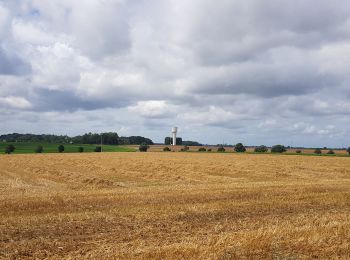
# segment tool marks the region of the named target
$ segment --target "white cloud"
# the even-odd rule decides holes
[[[200,111],[193,111],[189,110],[180,115],[180,118],[184,120],[193,124],[208,125],[212,125],[225,127],[229,125],[229,126],[235,128],[239,125],[238,121],[244,118],[246,115],[241,114],[226,110],[220,107],[214,106],[209,106],[208,110]]]
[[[329,136],[331,137],[340,133],[339,129],[333,125],[325,125],[327,126],[321,125],[315,125],[303,122],[299,122],[292,125],[291,130],[292,131],[303,134],[312,135]]]
[[[168,104],[166,101],[150,100],[152,101],[140,101],[134,106],[130,106],[128,109],[130,112],[139,114],[141,116],[147,118],[168,118],[177,115],[175,114],[178,109],[176,106]]]
[[[63,90],[68,89],[75,90],[80,80],[80,76],[81,70],[87,62],[85,58],[80,56],[72,47],[64,43],[56,42],[55,44],[46,46],[38,46],[33,50],[31,63],[33,71],[33,75],[32,79],[33,85],[49,89],[58,89]]]
[[[9,18],[10,15],[8,10],[1,5],[1,2],[0,4],[0,37],[3,38],[5,33],[8,30]]]
[[[32,104],[26,99],[22,97],[10,96],[6,97],[0,97],[0,104],[3,105],[8,106],[12,108],[24,109],[28,109],[32,107]]]
[[[258,128],[274,128],[279,125],[277,121],[278,120],[272,119],[268,119],[258,124]]]
[[[57,41],[58,37],[57,35],[53,35],[45,30],[44,28],[40,28],[37,24],[29,23],[25,22],[27,21],[14,19],[12,23],[12,34],[14,38],[15,41],[19,44],[42,45],[54,44]]]

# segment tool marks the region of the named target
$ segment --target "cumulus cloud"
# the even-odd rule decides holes
[[[76,126],[72,132],[99,129],[121,130],[126,134],[143,134],[161,142],[169,127],[175,124],[181,127],[185,139],[194,139],[207,143],[219,143],[222,139],[243,141],[250,144],[266,142],[271,144],[291,138],[303,145],[315,145],[325,141],[328,145],[343,146],[349,133],[350,66],[350,43],[350,3],[345,0],[311,0],[283,1],[271,0],[223,1],[217,2],[209,0],[152,0],[148,1],[108,0],[82,1],[58,0],[39,0],[17,1],[0,1],[0,105],[1,119],[11,122],[0,128],[1,132],[16,130],[24,126],[34,132],[46,127],[45,121],[51,117],[67,119],[66,123],[79,120],[81,127]],[[65,130],[53,122],[49,131],[60,133]]]

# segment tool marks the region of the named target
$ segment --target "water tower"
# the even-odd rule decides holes
[[[172,130],[172,141],[173,141],[172,145],[175,146],[176,146],[176,142],[177,134],[178,127],[173,127]]]

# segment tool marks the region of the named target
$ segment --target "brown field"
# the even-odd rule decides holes
[[[350,258],[350,157],[329,157],[202,153],[105,153],[101,154],[45,154],[0,156],[0,257],[5,259],[32,258],[73,259],[78,258],[169,259],[272,259],[346,259]]]

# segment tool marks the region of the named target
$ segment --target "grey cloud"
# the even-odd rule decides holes
[[[26,62],[22,60],[16,55],[12,53],[10,53],[0,46],[0,75],[20,75],[27,74],[31,72],[31,66]]]
[[[39,111],[66,111],[89,110],[96,110],[111,107],[117,108],[127,106],[130,102],[127,100],[110,101],[95,99],[85,99],[76,95],[74,92],[57,90],[53,90],[37,88],[30,95],[29,100],[35,105],[34,110]]]
[[[261,54],[259,58],[254,58],[245,62],[233,63],[229,65],[221,66],[212,66],[199,69],[193,77],[194,84],[188,87],[191,91],[209,93],[217,95],[228,94],[239,94],[243,93],[255,95],[263,97],[271,97],[287,95],[300,95],[308,93],[318,92],[323,89],[341,85],[344,77],[340,77],[332,71],[325,70],[320,64],[318,58],[320,50],[310,51],[297,48],[284,47],[271,50]]]
[[[72,46],[90,58],[98,60],[115,55],[123,55],[128,51],[131,45],[129,34],[130,29],[129,22],[130,10],[128,1],[79,1],[50,1],[50,2],[39,0],[37,1],[31,1],[28,12],[32,13],[35,12],[35,18],[40,18],[45,21],[49,29],[72,36]]]
[[[201,1],[201,8],[197,10],[198,15],[194,17],[194,28],[188,38],[189,44],[193,45],[194,49],[198,55],[198,59],[205,65],[216,65],[225,64],[235,61],[247,60],[256,56],[269,49],[284,46],[294,46],[302,48],[315,48],[339,40],[349,39],[349,16],[350,4],[340,0],[335,2],[310,0],[292,1],[293,2],[270,0],[262,2],[249,0],[251,1],[229,1],[220,5],[211,1]],[[208,19],[207,13],[210,13],[210,19]]]
[[[80,120],[72,132],[79,133],[88,129],[129,129],[130,133],[147,135],[161,142],[169,126],[176,124],[184,130],[183,136],[207,143],[216,143],[232,139],[249,143],[280,142],[292,135],[298,142],[308,144],[322,143],[327,138],[327,142],[339,145],[348,137],[349,86],[349,59],[350,3],[345,0],[298,0],[294,1],[280,0],[238,0],[214,2],[210,0],[176,1],[161,0],[123,1],[115,0],[89,1],[52,0],[0,1],[0,13],[6,13],[6,21],[0,20],[0,75],[0,100],[9,104],[0,107],[2,120],[8,121],[6,131],[26,127],[34,131],[47,128],[56,132],[67,131],[53,119],[59,119],[66,126],[71,121]],[[288,126],[298,125],[293,131],[286,127],[273,126],[273,121]],[[9,106],[22,99],[22,107]],[[322,124],[334,126],[334,130],[323,128]],[[12,112],[18,114],[16,118],[11,117]],[[5,131],[5,126],[1,126],[0,131]],[[49,127],[44,123],[51,120]],[[31,120],[25,120],[30,115]]]
[[[69,18],[72,22],[72,31],[77,37],[77,41],[76,45],[85,53],[96,59],[99,59],[108,56],[126,53],[130,49],[131,43],[129,33],[128,15],[129,11],[126,2],[118,1],[109,1],[105,2],[94,2],[87,8],[83,10],[76,9],[71,13]]]

